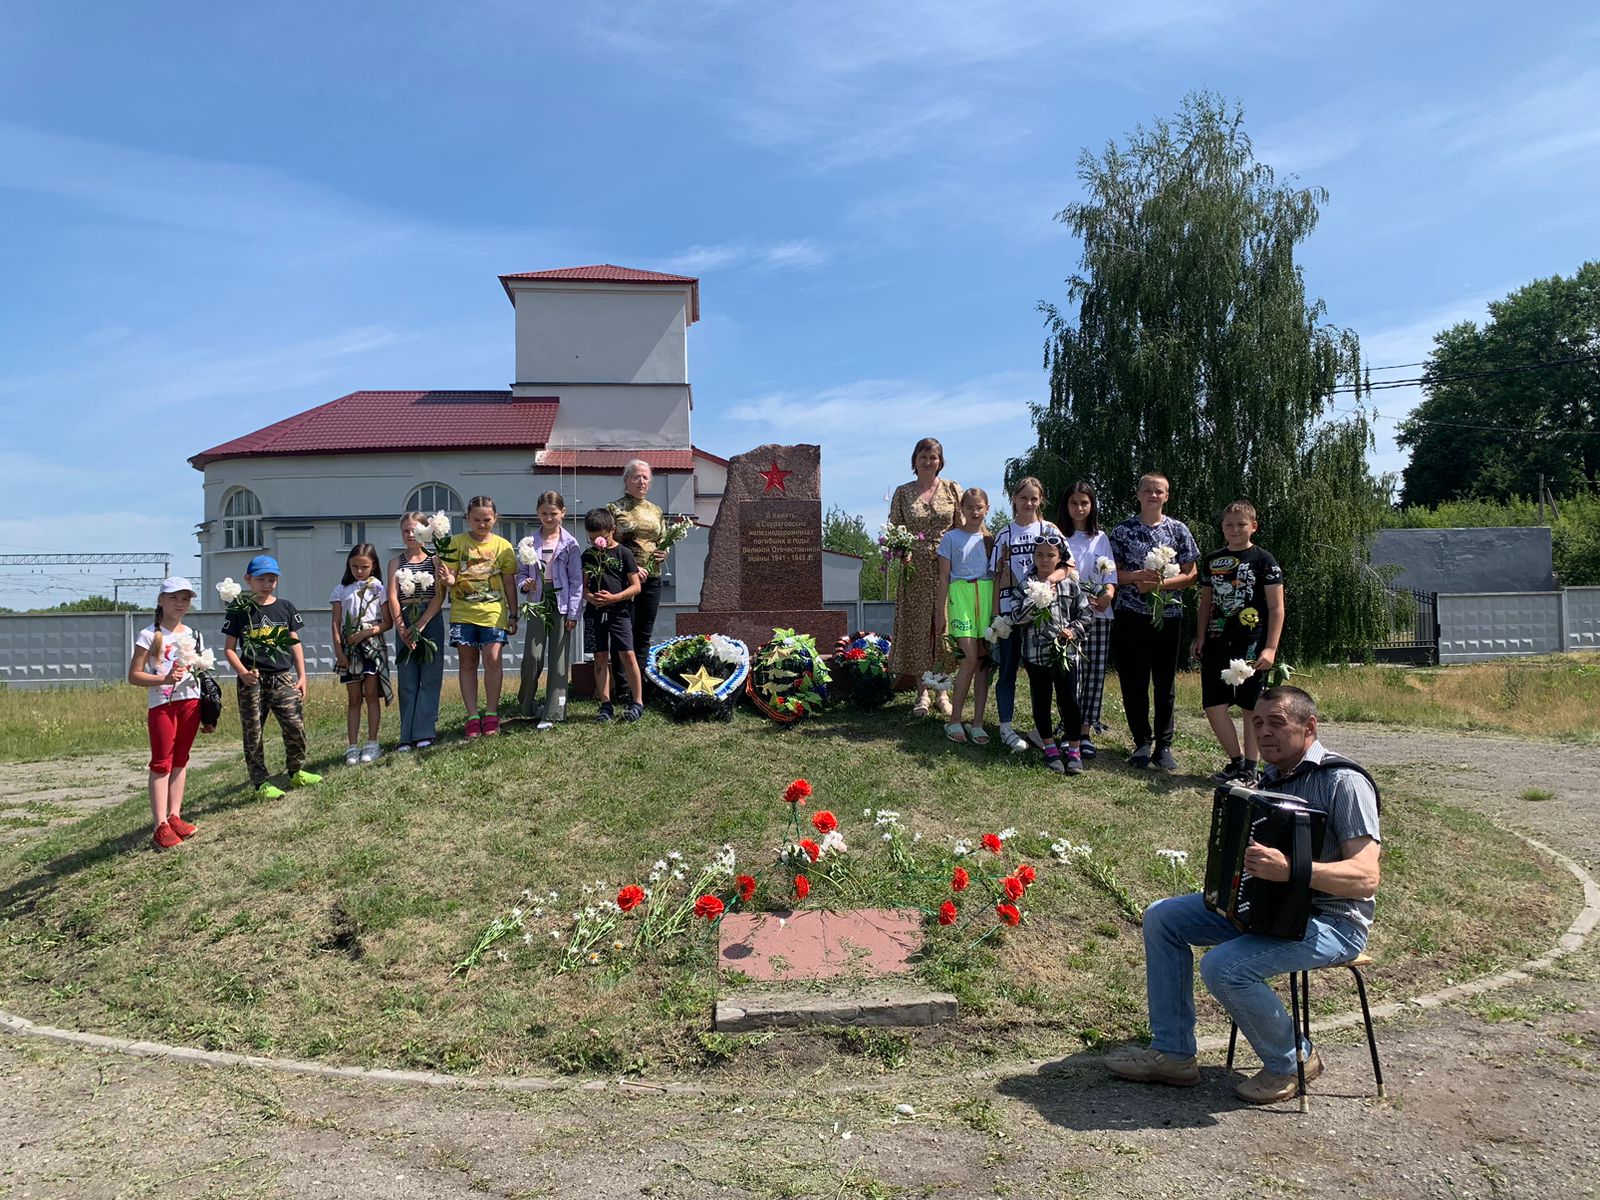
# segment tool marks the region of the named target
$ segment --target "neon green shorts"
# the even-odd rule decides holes
[[[949,585],[946,615],[948,635],[957,638],[982,638],[994,618],[994,582],[991,578],[973,581],[952,580]]]

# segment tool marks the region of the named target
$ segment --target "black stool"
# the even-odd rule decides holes
[[[1309,1111],[1302,1044],[1311,1040],[1309,996],[1309,969],[1290,974],[1292,1023],[1297,1032],[1296,1047],[1299,1111]],[[1371,1013],[1361,968],[1372,965],[1372,958],[1364,952],[1352,960],[1313,969],[1318,971],[1343,968],[1349,970],[1354,978],[1359,997],[1378,1098],[1384,1098],[1385,1093]],[[1231,1070],[1234,1062],[1238,1030],[1236,1024],[1231,1023],[1226,1065]]]

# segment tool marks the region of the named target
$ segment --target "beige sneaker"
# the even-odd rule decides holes
[[[1195,1057],[1182,1058],[1168,1055],[1152,1048],[1124,1051],[1107,1058],[1106,1065],[1111,1074],[1123,1079],[1139,1082],[1159,1083],[1174,1086],[1195,1086],[1202,1080]]]
[[[1281,1075],[1263,1069],[1250,1079],[1242,1081],[1235,1086],[1236,1096],[1251,1104],[1270,1104],[1293,1098],[1298,1094],[1298,1077],[1296,1073]],[[1323,1063],[1318,1052],[1314,1048],[1305,1063],[1305,1078],[1308,1084],[1323,1073]]]

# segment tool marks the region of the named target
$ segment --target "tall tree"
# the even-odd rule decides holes
[[[1308,300],[1294,248],[1314,231],[1324,191],[1278,183],[1271,168],[1255,159],[1240,109],[1209,94],[1187,96],[1180,112],[1078,161],[1086,196],[1058,215],[1083,242],[1079,267],[1067,280],[1067,308],[1044,302],[1049,399],[1032,407],[1038,442],[1028,454],[1008,463],[1008,481],[1030,473],[1043,479],[1053,497],[1078,477],[1096,484],[1107,521],[1131,510],[1139,474],[1157,468],[1173,479],[1172,514],[1188,521],[1203,548],[1220,544],[1216,514],[1235,497],[1251,498],[1261,515],[1261,539],[1283,562],[1292,605],[1284,646],[1293,657],[1317,659],[1359,651],[1387,627],[1382,582],[1365,564],[1366,547],[1384,512],[1381,492],[1364,463],[1371,433],[1360,411],[1340,421],[1325,420],[1337,384],[1359,379],[1359,347],[1354,333],[1326,324],[1324,303]]]
[[[1395,440],[1412,453],[1403,477],[1405,503],[1431,505],[1466,498],[1496,499],[1536,495],[1540,476],[1557,495],[1570,495],[1600,482],[1600,262],[1590,261],[1568,279],[1559,275],[1533,282],[1490,304],[1487,324],[1464,322],[1438,333],[1423,377],[1424,399],[1400,426]]]
[[[849,513],[837,504],[829,507],[824,517],[822,543],[823,549],[855,555],[863,559],[858,586],[858,597],[864,600],[880,600],[884,598],[885,583],[881,566],[881,559],[874,537],[867,532],[863,515]]]

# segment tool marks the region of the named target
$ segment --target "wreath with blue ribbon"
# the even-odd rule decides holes
[[[733,707],[749,676],[751,660],[749,649],[743,641],[718,634],[706,635],[693,634],[675,637],[651,646],[645,662],[645,675],[663,693],[674,720],[709,719],[731,720]]]

